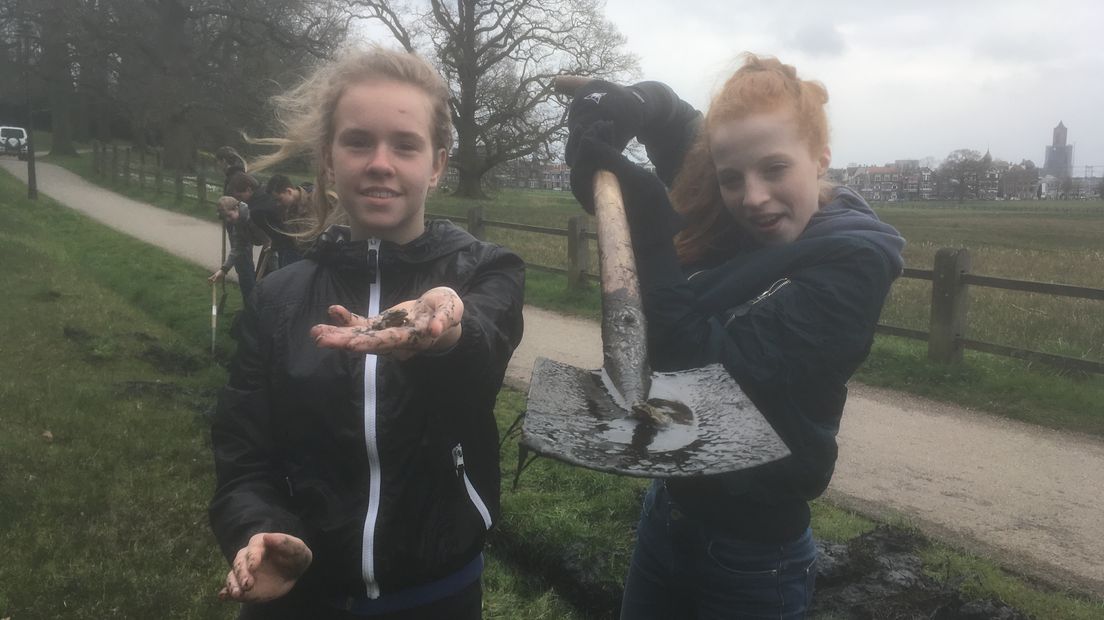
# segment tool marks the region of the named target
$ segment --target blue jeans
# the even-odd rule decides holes
[[[685,515],[671,499],[661,480],[652,484],[645,498],[621,608],[621,620],[675,620],[682,619],[709,620],[755,618],[789,619],[804,618],[811,605],[816,571],[816,547],[809,529],[796,540],[780,544],[742,541]]]

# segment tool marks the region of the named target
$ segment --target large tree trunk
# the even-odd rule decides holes
[[[92,139],[107,141],[111,139],[110,118],[110,107],[107,103],[108,85],[106,59],[99,55],[88,54],[83,56],[79,68],[76,123],[74,134],[77,141],[86,141]]]
[[[159,31],[158,50],[166,71],[166,79],[162,83],[164,89],[159,112],[161,118],[160,127],[163,138],[164,154],[163,165],[171,169],[182,170],[191,168],[195,158],[195,137],[190,124],[190,103],[195,94],[193,73],[190,66],[191,44],[185,27],[188,19],[188,8],[178,0],[168,0],[159,7]]]
[[[184,115],[173,115],[162,125],[164,141],[162,166],[171,170],[190,170],[194,162],[195,147],[193,133]]]
[[[483,191],[481,182],[482,174],[465,168],[458,169],[459,177],[459,181],[458,186],[454,193],[455,196],[463,198],[479,199],[483,199],[487,198],[487,194]]]
[[[53,138],[50,155],[77,155],[72,139],[71,102],[73,98],[73,88],[64,23],[56,19],[44,21],[42,42],[44,47],[43,68],[47,83],[48,95],[51,114]],[[59,18],[65,14],[63,4],[58,0],[50,0],[48,10]]]

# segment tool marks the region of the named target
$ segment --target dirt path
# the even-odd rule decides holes
[[[828,495],[832,500],[872,515],[902,517],[938,537],[994,558],[1011,569],[1059,585],[1104,596],[1104,440],[1040,428],[901,393],[853,384],[839,439],[841,457]],[[219,259],[219,226],[142,204],[97,187],[58,166],[38,164],[39,191],[121,231],[153,243],[177,255],[213,269]],[[526,335],[509,368],[508,381],[519,388],[527,384],[537,354],[588,368],[601,366],[600,333],[597,324],[526,306]],[[2,159],[0,165],[25,180],[25,164]]]

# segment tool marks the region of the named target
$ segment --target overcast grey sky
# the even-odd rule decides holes
[[[800,76],[823,81],[830,94],[829,112],[833,131],[833,166],[840,167],[849,163],[882,164],[898,159],[944,158],[955,148],[972,148],[1014,162],[1029,158],[1041,166],[1055,126],[1061,120],[1069,129],[1069,142],[1074,144],[1074,175],[1083,175],[1085,165],[1096,165],[1094,176],[1104,176],[1104,2],[1097,0],[1019,1],[971,0],[933,0],[905,3],[877,0],[836,1],[778,0],[772,2],[737,0],[607,0],[606,13],[627,38],[627,48],[639,56],[643,78],[667,82],[686,99],[704,110],[714,88],[738,66],[738,55],[744,51],[774,55],[797,68]]]

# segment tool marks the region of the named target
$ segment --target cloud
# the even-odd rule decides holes
[[[832,57],[842,55],[847,47],[843,36],[838,27],[832,24],[821,22],[811,22],[803,25],[791,33],[780,38],[783,45],[813,57],[819,57],[823,56]]]

